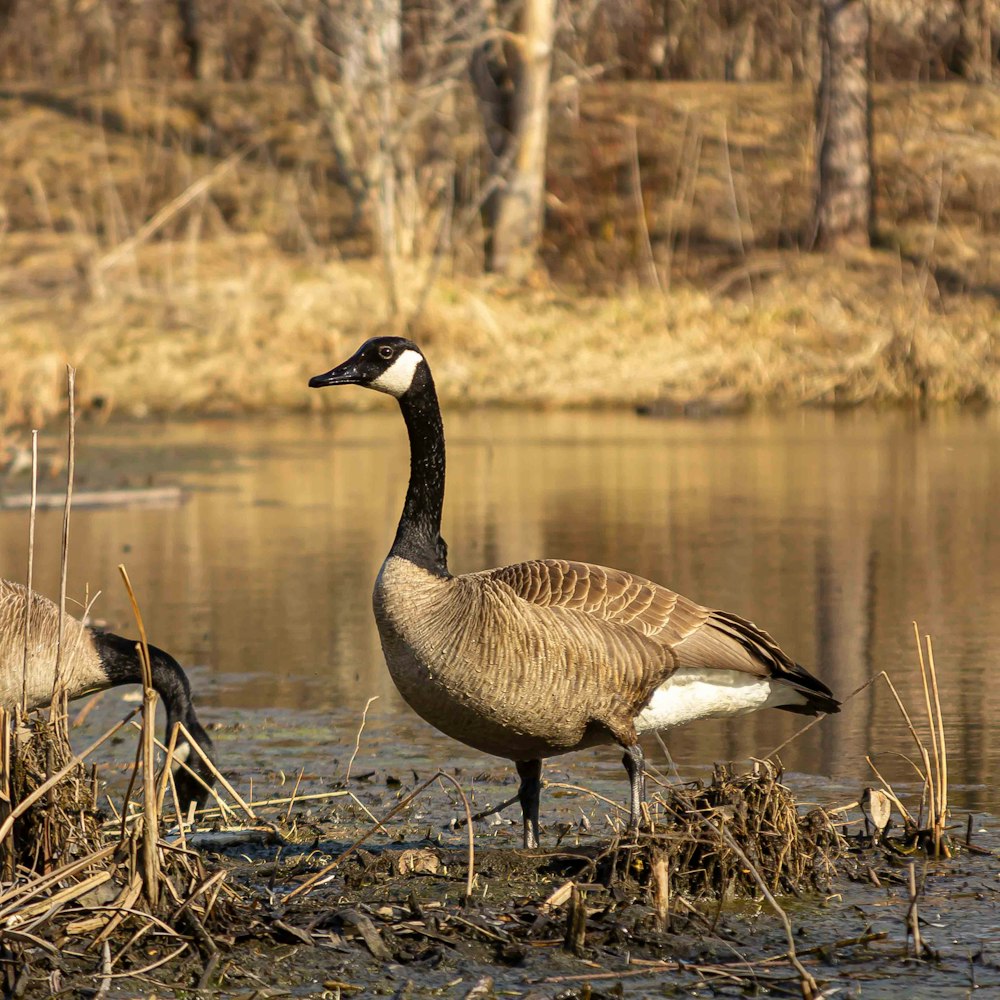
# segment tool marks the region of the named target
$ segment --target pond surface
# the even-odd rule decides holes
[[[645,419],[629,413],[452,412],[446,413],[449,471],[444,528],[455,573],[546,555],[585,560],[635,571],[706,604],[737,612],[767,629],[789,654],[822,677],[843,699],[885,669],[916,720],[924,717],[912,622],[933,636],[947,734],[952,800],[958,810],[1000,811],[1000,670],[1000,415],[804,412],[702,422]],[[371,586],[393,535],[409,472],[405,429],[389,400],[372,413],[250,421],[80,426],[77,453],[78,487],[178,483],[185,499],[173,506],[77,509],[72,518],[69,595],[78,600],[101,589],[92,616],[131,636],[135,630],[116,565],[125,562],[139,598],[150,639],[189,666],[205,721],[219,723],[222,764],[244,781],[265,770],[295,774],[304,764],[319,782],[344,772],[367,700],[374,696],[356,767],[505,767],[441,736],[411,713],[396,693],[382,660],[370,605]],[[886,778],[912,789],[914,742],[882,681],[851,697],[839,716],[826,719],[780,752],[785,767],[796,776],[819,776],[848,802],[871,777],[864,755],[874,754]],[[713,762],[766,755],[802,727],[802,717],[769,710],[732,722],[704,722],[669,734],[669,750],[684,774]],[[553,762],[574,780],[607,779],[622,800],[626,789],[618,753],[605,747]],[[35,587],[57,595],[61,510],[39,512]],[[4,576],[24,579],[27,515],[0,512],[0,554]],[[122,713],[120,691],[106,696],[86,724],[95,731]],[[663,751],[651,741],[648,756],[663,767]],[[42,490],[60,491],[61,477],[44,479]],[[46,439],[54,451],[62,447],[55,430]]]

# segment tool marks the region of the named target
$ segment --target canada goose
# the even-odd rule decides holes
[[[27,589],[19,583],[0,579],[0,705],[12,711],[25,697],[28,710],[48,705],[52,699],[59,614],[57,604],[37,593],[32,593],[28,671],[24,678],[24,623]],[[70,615],[64,616],[60,682],[70,700],[110,687],[142,682],[142,672],[135,641],[87,627]],[[168,734],[176,722],[181,722],[201,749],[211,758],[212,742],[195,715],[188,678],[175,659],[159,648],[148,645],[154,687],[166,707]],[[208,791],[183,768],[175,769],[175,786],[183,809],[193,802],[202,807]],[[182,736],[175,746],[175,757],[197,774],[206,785],[212,786],[213,774],[199,755]]]
[[[419,715],[449,736],[480,750],[514,760],[521,781],[518,795],[523,814],[525,848],[537,846],[541,759],[598,744],[619,743],[630,782],[630,830],[636,830],[644,792],[643,757],[637,735],[703,718],[742,714],[769,706],[809,715],[839,711],[839,703],[824,684],[786,656],[766,632],[734,615],[702,607],[660,585],[622,571],[589,564],[547,559],[454,576],[447,569],[447,548],[439,533],[445,485],[445,444],[440,411],[429,366],[417,345],[403,338],[381,337],[368,340],[349,360],[308,382],[311,387],[361,385],[396,397],[408,430],[411,454],[409,486],[394,541],[373,588],[374,612],[388,669],[402,696]]]

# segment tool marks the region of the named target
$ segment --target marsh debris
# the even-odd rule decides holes
[[[69,743],[65,713],[58,709],[46,715],[37,712],[16,724],[5,748],[2,828],[0,832],[4,870],[0,891],[0,973],[8,995],[47,995],[59,992],[78,975],[108,984],[123,976],[140,976],[168,964],[181,965],[193,959],[203,970],[219,949],[212,935],[224,906],[225,871],[208,871],[200,856],[179,837],[162,836],[158,812],[152,844],[157,854],[154,888],[149,885],[150,869],[143,863],[147,841],[140,823],[127,824],[120,816],[129,812],[126,799],[111,830],[98,807],[96,772],[85,761],[88,751],[76,756]],[[104,740],[127,724],[129,716],[105,734]]]
[[[790,790],[782,782],[782,770],[761,760],[748,772],[736,773],[731,765],[716,764],[711,781],[669,786],[652,797],[647,822],[633,841],[618,841],[600,866],[624,878],[634,878],[660,899],[681,896],[689,900],[760,898],[760,886],[733,844],[747,857],[772,893],[783,896],[799,896],[826,890],[845,842],[823,809],[801,813]]]
[[[0,820],[4,820],[20,803],[34,799],[14,821],[11,835],[0,841],[4,878],[9,879],[19,870],[43,875],[62,864],[95,852],[101,845],[97,799],[98,790],[96,769],[75,761],[67,739],[57,721],[39,712],[18,720],[10,735],[9,760],[3,770],[9,777],[9,787],[2,790],[7,808]],[[65,776],[53,784],[49,782],[51,776],[65,769]],[[47,785],[37,799],[34,794]]]
[[[570,844],[536,852],[498,846],[488,834],[477,839],[473,896],[467,895],[469,854],[462,837],[426,837],[428,815],[446,816],[446,786],[430,786],[432,800],[390,822],[385,815],[409,794],[405,788],[373,789],[368,803],[390,836],[377,829],[311,890],[289,899],[290,893],[361,837],[361,809],[336,792],[306,797],[292,809],[282,798],[251,803],[263,822],[269,815],[284,834],[307,833],[301,815],[312,814],[306,839],[267,844],[244,841],[225,852],[198,856],[187,833],[160,836],[164,885],[159,909],[152,913],[141,895],[141,837],[105,828],[105,852],[49,889],[24,897],[28,919],[19,925],[30,937],[5,937],[8,983],[20,977],[25,996],[51,993],[55,975],[63,989],[100,982],[106,942],[115,984],[172,995],[200,987],[233,996],[321,983],[343,995],[466,996],[490,978],[496,994],[526,997],[643,995],[668,983],[678,997],[700,989],[800,991],[802,979],[790,965],[787,942],[778,924],[765,915],[760,886],[749,882],[734,843],[794,915],[799,959],[822,985],[848,966],[863,977],[890,959],[908,962],[904,920],[909,896],[906,885],[853,881],[848,902],[833,908],[814,892],[846,867],[853,870],[870,847],[848,842],[823,811],[800,812],[778,769],[761,763],[746,774],[720,765],[709,780],[662,788],[651,798],[648,819],[639,837],[628,840],[586,832]],[[70,885],[72,896],[49,918],[55,894]],[[82,882],[100,874],[104,884],[95,895],[81,891]],[[930,912],[936,884],[930,881],[919,915]],[[976,973],[985,982],[994,974],[985,953]],[[899,901],[894,912],[883,907],[886,892]],[[40,942],[60,941],[61,958]],[[353,826],[342,821],[357,811]]]

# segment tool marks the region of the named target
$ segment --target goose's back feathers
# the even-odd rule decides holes
[[[0,579],[0,706],[10,709],[21,702],[24,659],[24,621],[27,589],[19,583]],[[59,610],[57,605],[45,596],[33,592],[30,605],[29,648],[26,694],[29,707],[47,704],[51,698],[56,642],[59,630]],[[79,621],[67,613],[63,618],[63,636],[60,671],[62,682],[70,697],[74,697],[107,681],[89,630]]]
[[[817,695],[832,695],[826,687],[787,656],[766,631],[738,616],[700,606],[689,599],[647,579],[620,570],[584,563],[550,559],[531,561],[474,574],[502,581],[522,600],[545,607],[563,608],[643,633],[670,650],[669,672],[649,678],[651,686],[644,692],[645,698],[676,669],[729,670],[758,677],[785,681]],[[836,711],[836,706],[819,710]]]

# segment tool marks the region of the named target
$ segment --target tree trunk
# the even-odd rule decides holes
[[[817,187],[813,225],[813,246],[818,249],[829,249],[846,244],[870,246],[873,224],[873,183],[869,57],[870,15],[867,0],[821,0],[822,73],[817,100]]]
[[[379,245],[385,270],[390,313],[394,318],[400,311],[398,280],[398,260],[401,250],[408,256],[412,254],[413,243],[412,228],[402,227],[397,194],[398,162],[402,154],[400,139],[395,90],[399,81],[401,46],[401,0],[374,0],[368,8],[370,19],[367,32],[367,41],[369,65],[375,77],[375,89],[377,98],[378,144],[369,168],[369,190],[375,193],[376,211],[378,223]]]
[[[975,82],[988,82],[992,79],[993,65],[996,55],[992,40],[992,19],[994,0],[959,0],[959,33],[949,63],[949,69],[967,80]]]
[[[368,202],[369,191],[361,164],[357,155],[348,119],[324,72],[314,31],[315,19],[311,13],[291,13],[281,0],[270,0],[270,5],[285,23],[294,46],[301,73],[332,143],[339,174],[349,193],[354,209],[354,224],[358,222]]]
[[[0,33],[4,30],[9,22],[13,17],[16,11],[17,5],[17,0],[0,0]]]
[[[197,4],[197,0],[178,0],[176,4],[181,25],[180,37],[186,54],[187,74],[190,79],[196,80],[201,78],[201,57],[202,47]]]
[[[520,279],[534,268],[543,222],[549,90],[555,18],[555,0],[524,0],[521,15],[521,32],[517,44],[477,50],[472,59],[472,74],[481,108],[492,161],[488,197],[485,207],[487,218],[486,269]]]

